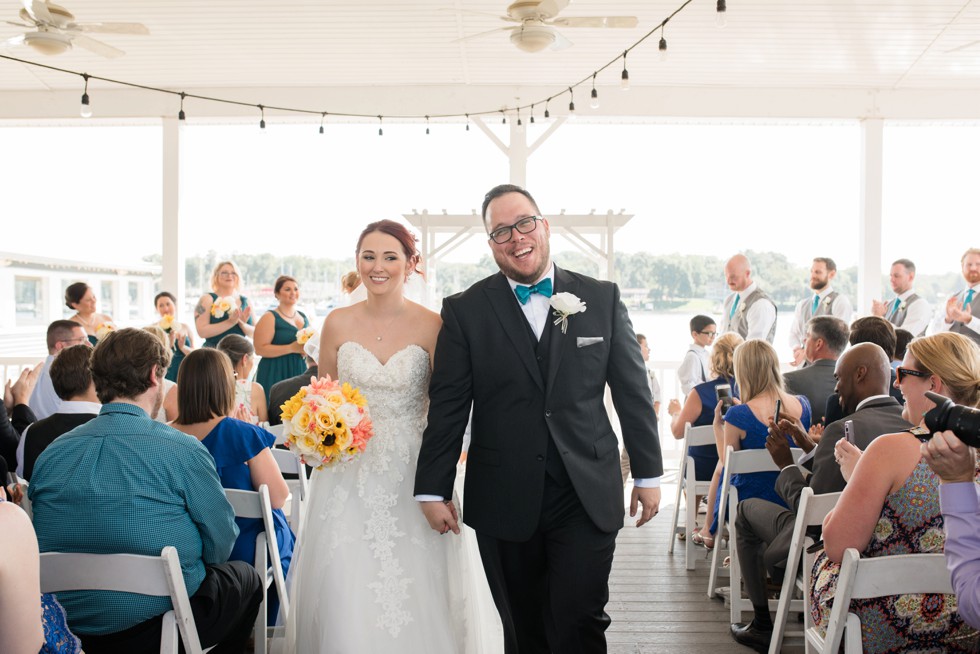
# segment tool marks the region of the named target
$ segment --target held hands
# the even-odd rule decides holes
[[[835,459],[840,466],[842,475],[845,481],[848,482],[859,459],[863,455],[863,451],[843,438],[835,444]]]
[[[458,515],[454,503],[450,501],[424,501],[419,503],[421,509],[431,528],[441,534],[444,534],[450,531],[457,535],[461,532],[458,523]]]
[[[972,318],[972,310],[969,304],[965,309],[961,308],[962,304],[962,300],[958,297],[954,295],[947,300],[946,307],[946,322],[951,323],[957,321],[964,323],[969,323]]]
[[[791,438],[796,446],[800,448],[807,453],[814,449],[816,445],[815,441],[811,439],[808,433],[804,430],[801,422],[795,418],[790,417],[786,418],[781,418],[777,425],[770,417],[769,422],[769,435],[783,436]],[[768,438],[767,439],[767,449],[769,449]],[[787,442],[787,454],[789,446]]]
[[[976,456],[976,450],[962,442],[952,431],[936,432],[930,440],[921,444],[921,454],[928,464],[939,477],[943,483],[972,482],[975,476]]]
[[[640,519],[637,520],[636,527],[640,527],[654,517],[659,511],[659,504],[661,497],[661,492],[659,487],[651,488],[642,488],[634,486],[631,494],[630,509],[630,517],[635,517],[637,513],[638,503],[642,505],[642,511]]]

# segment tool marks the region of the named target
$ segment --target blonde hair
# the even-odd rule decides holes
[[[712,373],[715,377],[719,376],[734,377],[734,367],[733,358],[734,352],[738,346],[742,344],[745,340],[736,332],[728,332],[723,334],[716,340],[712,346],[710,357],[710,365]]]
[[[961,266],[966,258],[970,255],[980,255],[980,248],[973,248],[971,247],[962,255],[961,260]]]
[[[157,325],[150,325],[143,328],[143,330],[153,335],[160,341],[164,348],[169,350],[170,348],[169,338],[164,330]]]
[[[783,391],[783,383],[778,356],[773,346],[763,339],[751,339],[738,346],[734,351],[733,360],[735,376],[740,392],[740,396],[743,403],[766,393],[778,394]]]
[[[237,276],[237,280],[235,286],[236,290],[240,289],[242,281],[241,271],[233,261],[228,260],[226,261],[221,261],[216,264],[211,275],[211,290],[217,292],[218,284],[219,272],[221,268],[227,265],[232,267]]]
[[[967,337],[955,332],[941,332],[933,335],[914,339],[908,346],[907,351],[923,369],[938,376],[954,402],[973,407],[980,407],[980,347]]]

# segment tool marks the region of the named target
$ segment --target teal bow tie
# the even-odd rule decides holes
[[[553,294],[553,286],[551,278],[547,278],[532,286],[521,285],[517,285],[514,290],[519,302],[523,305],[527,304],[531,294],[537,293],[550,298]]]

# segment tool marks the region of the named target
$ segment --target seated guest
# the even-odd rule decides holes
[[[896,349],[895,354],[892,360],[892,368],[897,369],[901,364],[904,358],[908,345],[914,337],[912,333],[902,328],[896,328]]]
[[[769,419],[775,415],[777,400],[782,404],[778,416],[796,419],[808,430],[811,422],[811,410],[806,397],[789,395],[784,389],[778,356],[772,345],[762,339],[751,339],[736,348],[733,361],[736,381],[740,392],[741,403],[732,406],[722,418],[720,404],[715,410],[713,425],[719,456],[723,462],[727,445],[735,451],[766,448]],[[740,500],[758,497],[785,506],[784,502],[775,491],[776,471],[732,475],[731,483],[738,491]],[[716,501],[715,514],[715,526],[719,521],[720,513]]]
[[[715,386],[728,383],[732,397],[738,397],[738,388],[735,382],[733,359],[735,349],[745,341],[733,331],[719,336],[711,351],[710,368],[712,379],[695,386],[688,395],[682,409],[676,398],[669,403],[668,410],[671,417],[671,432],[676,439],[683,439],[686,422],[696,426],[704,426],[713,424],[715,407],[718,403]],[[711,480],[707,502],[707,506],[714,506],[720,481],[722,468],[716,445],[689,446],[687,454],[695,460],[695,475],[697,480]],[[714,538],[708,521],[691,535],[695,543],[709,548],[713,548]]]
[[[259,320],[254,333],[254,348],[261,358],[258,365],[256,380],[267,392],[267,402],[273,385],[278,382],[301,374],[306,367],[304,359],[304,345],[296,340],[299,330],[310,327],[307,316],[296,307],[301,293],[297,282],[292,276],[282,275],[275,281],[274,292],[279,304],[276,308],[265,313]]]
[[[178,381],[179,415],[173,425],[177,429],[198,439],[211,453],[223,488],[253,491],[263,484],[268,486],[283,573],[287,574],[292,555],[294,538],[282,509],[289,494],[289,489],[270,450],[276,438],[268,431],[233,417],[236,410],[234,376],[227,356],[210,348],[202,348],[186,356]],[[239,534],[229,560],[254,562],[256,537],[263,529],[262,519],[236,518]],[[272,601],[270,596],[269,617],[274,621],[278,611],[278,601]]]
[[[16,469],[16,452],[25,429],[36,420],[36,416],[27,404],[38,380],[43,366],[39,365],[32,369],[28,368],[23,369],[16,381],[8,380],[5,390],[3,402],[0,402],[0,457],[4,462],[7,469]],[[0,486],[6,480],[0,477]]]
[[[308,354],[304,356],[307,368],[302,374],[277,382],[272,388],[269,395],[268,415],[270,426],[282,424],[281,417],[281,406],[298,392],[301,387],[309,384],[311,377],[318,377],[318,371],[317,360]]]
[[[823,522],[824,550],[815,557],[811,582],[811,617],[820,630],[825,628],[832,607],[843,553],[848,548],[856,548],[864,558],[924,552],[942,552],[944,547],[943,520],[939,504],[939,479],[922,457],[918,436],[928,436],[922,416],[936,405],[924,395],[930,390],[967,406],[980,407],[980,347],[960,334],[946,332],[916,339],[910,344],[903,364],[898,370],[898,384],[906,400],[905,415],[917,417],[918,428],[877,437],[864,452],[845,440],[839,440],[834,450],[847,484],[837,504]],[[875,628],[862,630],[863,651],[876,653],[921,651],[976,652],[979,645],[976,632],[956,614],[955,595],[904,595],[853,601],[849,609]]]
[[[851,346],[866,342],[876,344],[883,349],[890,360],[894,357],[897,339],[894,327],[886,320],[877,316],[866,316],[853,321],[850,327],[850,333],[848,339]],[[841,411],[842,406],[836,393],[828,397],[824,414],[824,423],[829,424],[844,417]],[[896,383],[896,374],[893,369],[889,392],[900,404],[904,404],[904,398]]]
[[[0,483],[0,532],[4,537],[4,549],[0,561],[0,652],[7,654],[79,654],[81,650],[80,641],[68,630],[63,609],[52,594],[41,594],[38,544],[31,522],[26,513],[8,501],[3,488]],[[4,466],[0,472],[0,479],[6,479],[7,470]]]
[[[264,423],[268,421],[268,413],[265,392],[260,384],[249,380],[254,364],[254,348],[249,340],[241,336],[232,334],[225,337],[218,343],[217,349],[227,355],[231,361],[236,381],[235,394],[236,406],[242,406],[248,409],[252,415],[252,422]]]
[[[953,587],[957,598],[957,611],[964,621],[975,628],[980,629],[980,487],[975,483],[976,450],[966,445],[951,431],[938,432],[927,442],[922,443],[921,452],[924,459],[939,477],[941,482],[939,493],[946,537],[944,552]]]
[[[159,325],[164,331],[168,338],[169,346],[172,352],[172,361],[167,373],[167,379],[175,383],[182,359],[193,349],[193,343],[188,326],[177,321],[176,307],[177,299],[173,294],[165,290],[156,295],[154,301],[156,309],[161,318]]]
[[[58,437],[87,422],[97,416],[101,408],[96,393],[90,370],[91,347],[87,344],[80,344],[64,349],[51,364],[50,375],[56,392],[61,400],[58,412],[35,423],[25,430],[17,450],[17,475],[30,482],[37,457]]]
[[[749,499],[739,503],[736,521],[736,545],[746,593],[754,608],[754,618],[750,624],[732,624],[731,634],[738,643],[767,652],[773,630],[766,587],[766,570],[775,584],[781,582],[786,567],[800,496],[804,488],[809,487],[817,494],[842,491],[845,483],[834,456],[836,442],[844,436],[844,421],[837,421],[827,427],[819,443],[814,444],[799,424],[783,418],[778,425],[771,423],[767,444],[774,463],[781,469],[776,481],[776,491],[789,508],[761,499]],[[912,427],[901,417],[902,407],[888,392],[890,373],[887,357],[881,348],[871,343],[861,343],[846,351],[837,361],[835,374],[840,397],[851,420],[856,444],[864,449],[879,435]],[[784,436],[788,436],[807,453],[795,466]]]
[[[156,415],[155,420],[165,424],[171,422],[176,419],[178,411],[178,401],[177,384],[168,377],[163,380],[164,401],[160,411]],[[143,328],[143,330],[151,334],[159,340],[163,346],[169,350],[171,349],[170,340],[165,331],[158,325],[151,325]]]
[[[788,393],[806,395],[812,409],[814,423],[823,423],[828,397],[833,394],[836,381],[834,377],[835,363],[848,344],[848,326],[842,319],[831,316],[818,316],[811,319],[806,326],[806,335],[803,342],[803,351],[807,366],[798,370],[787,372],[784,377],[785,388]]]
[[[92,354],[91,368],[98,398],[103,404],[98,417],[58,438],[37,459],[29,491],[41,551],[158,555],[165,546],[176,547],[199,636],[204,648],[221,643],[220,652],[244,652],[262,596],[262,581],[252,565],[227,559],[238,535],[232,508],[225,497],[210,453],[199,441],[152,419],[162,404],[162,383],[170,358],[169,350],[146,331],[128,328],[109,333]],[[58,593],[72,631],[81,638],[86,654],[105,652],[158,652],[163,614],[172,608],[170,598],[106,591],[73,591]]]
[[[212,292],[202,295],[195,309],[195,326],[199,335],[204,339],[203,347],[215,347],[225,335],[235,334],[245,337],[252,337],[254,329],[254,323],[247,297],[240,293],[241,283],[241,275],[235,263],[230,261],[222,261],[217,264],[212,272],[211,283]],[[213,306],[218,299],[229,299],[229,306],[222,308]]]
[[[77,282],[68,286],[65,291],[65,306],[77,312],[69,319],[83,327],[89,341],[93,346],[98,343],[98,330],[100,326],[107,324],[112,325],[112,320],[110,316],[97,312],[97,300],[93,289],[83,282]]]
[[[57,412],[61,401],[54,390],[50,377],[49,371],[51,363],[61,350],[72,345],[83,343],[90,343],[83,328],[76,322],[68,320],[56,320],[48,326],[46,334],[46,342],[48,353],[36,385],[30,397],[29,405],[38,420],[45,418]]]
[[[708,380],[710,365],[708,350],[713,340],[717,335],[717,327],[715,322],[712,318],[702,315],[696,315],[690,322],[690,329],[692,341],[677,371],[683,394],[687,396],[695,386]]]

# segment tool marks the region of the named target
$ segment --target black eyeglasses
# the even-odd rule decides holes
[[[513,230],[515,229],[522,234],[527,234],[532,232],[536,227],[536,222],[544,219],[539,216],[529,216],[520,220],[509,226],[500,227],[489,233],[489,239],[498,244],[502,244],[510,241],[513,236]]]
[[[911,376],[921,378],[929,378],[933,373],[920,371],[912,368],[898,367],[896,370],[896,375],[898,383],[903,383],[903,376]]]
[[[712,338],[714,338],[718,335],[716,331],[699,331],[698,333],[702,335],[708,336]]]

